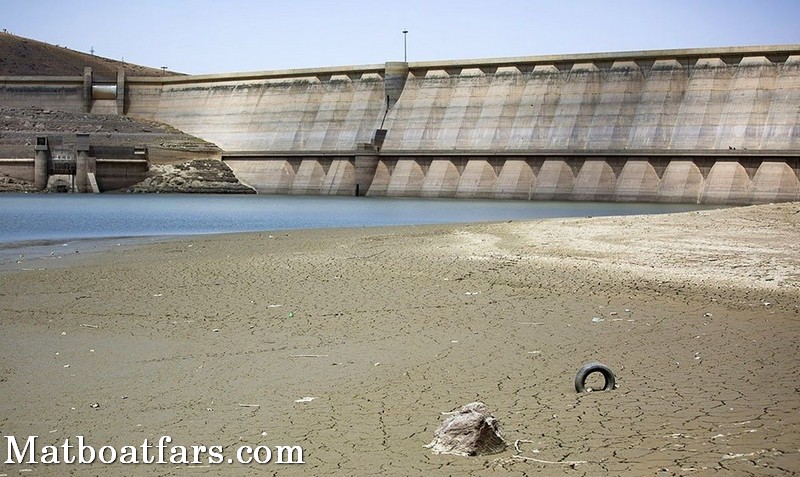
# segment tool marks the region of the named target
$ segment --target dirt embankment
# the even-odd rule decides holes
[[[36,192],[35,187],[31,183],[3,174],[0,177],[0,192],[12,192],[21,193]]]
[[[84,67],[91,67],[94,75],[98,77],[111,78],[115,76],[119,68],[124,68],[126,76],[147,76],[178,75],[179,73],[128,63],[122,61],[73,50],[63,46],[55,45],[6,33],[0,32],[0,76],[77,76],[83,74]]]
[[[82,133],[90,133],[90,143],[94,146],[146,146],[196,152],[206,154],[220,153],[216,145],[185,133],[164,123],[116,115],[70,112],[36,108],[0,108],[0,147],[7,149],[28,149],[34,144],[37,136],[66,136]]]
[[[125,191],[136,193],[206,193],[229,194],[256,194],[255,190],[241,183],[226,164],[218,160],[195,160],[190,162],[172,165],[151,165],[150,170],[151,176],[129,188]]]

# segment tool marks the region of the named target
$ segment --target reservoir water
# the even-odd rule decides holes
[[[128,194],[1,194],[0,199],[0,243],[8,246],[10,242],[61,241],[74,239],[187,235],[217,233],[298,229],[485,222],[490,221],[529,220],[542,218],[650,214],[695,210],[709,207],[679,204],[508,201],[494,200],[430,199],[248,195]]]

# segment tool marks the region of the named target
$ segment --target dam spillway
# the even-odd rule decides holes
[[[670,50],[440,62],[426,62],[217,75],[117,79],[115,95],[86,99],[95,88],[84,78],[76,78],[73,90],[60,84],[0,78],[0,101],[118,113],[164,122],[220,146],[225,160],[239,179],[263,193],[566,200],[597,200],[740,204],[800,200],[800,45],[785,46]]]

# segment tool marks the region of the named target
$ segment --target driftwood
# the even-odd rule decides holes
[[[450,415],[434,433],[434,440],[425,447],[430,449],[437,454],[449,454],[467,456],[494,454],[505,450],[507,444],[501,435],[502,431],[499,423],[489,412],[487,407],[482,402],[474,402],[464,406],[457,411],[445,414]]]

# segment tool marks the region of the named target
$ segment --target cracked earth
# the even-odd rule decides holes
[[[59,475],[75,471],[101,475],[676,475],[795,475],[800,467],[800,204],[784,204],[659,216],[580,219],[477,225],[285,232],[208,237],[125,248],[61,260],[25,259],[0,273],[0,430],[4,436],[38,435],[49,445],[80,434],[96,445],[138,445],[166,434],[182,445],[221,445],[228,458],[240,445],[302,445],[304,465],[94,465],[90,467],[1,464],[0,474]],[[501,424],[509,447],[505,453],[469,458],[434,454],[424,448],[447,412],[473,401],[484,401]],[[587,361],[601,361],[616,371],[618,390],[576,395],[573,374]]]

